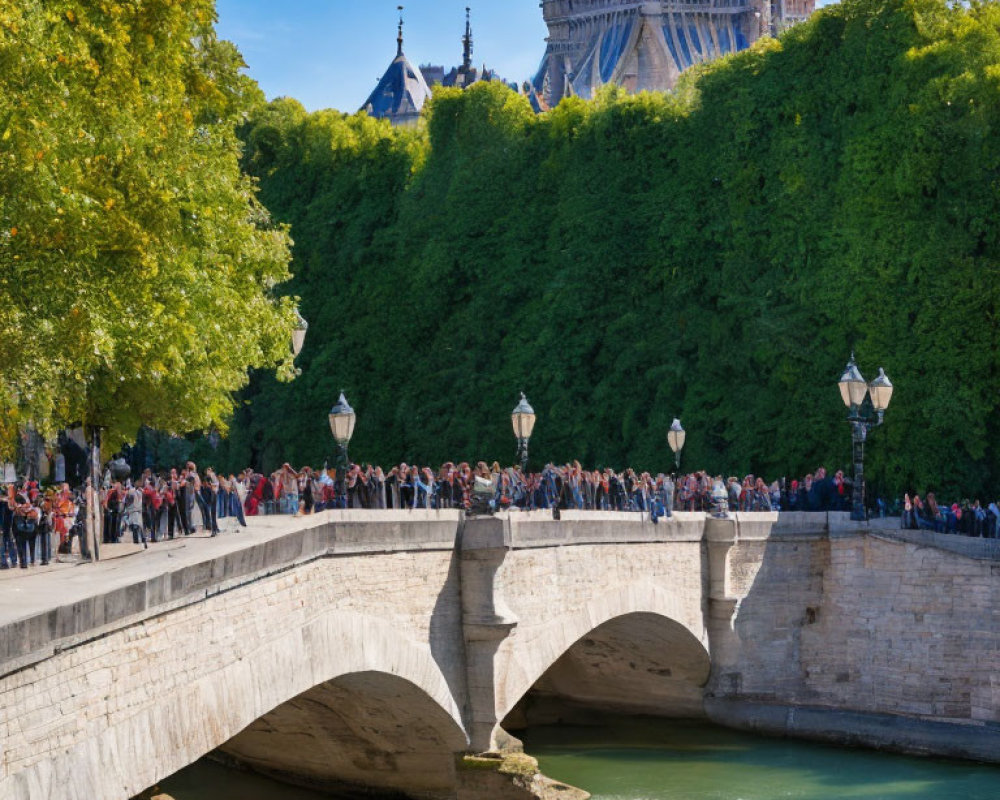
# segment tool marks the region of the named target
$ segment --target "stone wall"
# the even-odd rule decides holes
[[[438,708],[439,735],[450,753],[464,748],[465,738],[460,702],[465,693],[456,563],[452,551],[326,557],[148,619],[71,648],[0,679],[0,739],[5,743],[0,775],[0,796],[7,800],[50,798],[121,800],[136,794],[216,748],[277,707],[339,676],[374,672],[391,675],[415,687]],[[356,750],[363,754],[367,742],[358,736]]]
[[[975,543],[962,542],[966,555],[873,532],[864,536],[835,518],[827,531],[775,523],[770,529],[741,526],[728,553],[724,595],[714,597],[713,674],[705,707],[716,720],[739,726],[905,750],[997,760],[1000,744],[1000,564],[990,559],[988,542],[977,546],[986,557],[974,558]]]

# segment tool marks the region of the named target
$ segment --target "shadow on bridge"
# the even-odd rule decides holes
[[[221,747],[220,751],[243,766],[283,781],[337,795],[356,796],[362,790],[367,794],[397,794],[449,797],[453,792],[455,781],[455,754],[464,750],[467,740],[464,731],[438,703],[411,682],[379,671],[346,674],[311,689],[270,711]]]
[[[517,702],[500,724],[512,734],[532,725],[585,722],[589,709],[684,718],[704,717],[702,705],[703,687],[709,678],[710,658],[703,644],[678,622],[656,613],[636,612],[621,615],[599,625],[577,640],[541,676]]]

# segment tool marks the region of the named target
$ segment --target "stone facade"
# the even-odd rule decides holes
[[[174,599],[160,613],[149,607],[141,620],[127,619],[119,629],[102,633],[0,678],[0,739],[5,743],[0,778],[0,797],[11,800],[46,798],[126,799],[227,742],[260,718],[314,691],[364,693],[365,683],[374,692],[385,675],[396,681],[399,695],[412,703],[395,706],[400,720],[425,718],[436,723],[440,760],[427,763],[451,769],[455,754],[468,747],[460,701],[465,694],[457,568],[453,548],[457,514],[452,517],[448,550],[432,549],[434,521],[382,523],[385,537],[410,543],[396,552],[366,552],[373,544],[372,528],[318,529],[326,536],[311,538],[317,550],[305,563],[214,581],[219,593],[199,591]],[[441,796],[442,775],[418,771],[407,755],[420,749],[411,745],[394,754],[385,739],[358,729],[353,754],[380,751],[383,787],[427,789],[431,796]],[[302,745],[278,734],[276,754]],[[315,557],[340,548],[351,549],[351,557]],[[371,696],[372,707],[387,699]]]
[[[774,33],[807,17],[814,9],[816,0],[725,0],[721,2],[680,2],[676,0],[655,0],[637,3],[630,0],[541,0],[544,17],[549,30],[546,53],[532,88],[550,107],[569,94],[588,98],[602,85],[612,83],[631,91],[672,89],[680,73],[691,66],[744,49],[761,36]]]
[[[835,519],[830,531],[748,530],[727,550],[725,591],[714,597],[713,677],[708,689],[710,715],[721,721],[764,730],[795,733],[843,742],[872,743],[904,750],[996,760],[1000,717],[1000,566],[984,541],[980,558],[972,558],[940,548],[910,543],[895,534],[858,535]],[[847,712],[846,716],[812,713],[822,710]]]
[[[328,788],[358,785],[430,798],[468,797],[467,775],[456,775],[454,755],[507,745],[501,724],[515,726],[558,700],[622,711],[709,717],[734,726],[995,761],[1000,750],[1000,564],[983,548],[958,553],[877,530],[854,527],[834,515],[739,515],[724,521],[686,513],[653,525],[639,515],[566,512],[558,523],[542,512],[464,521],[457,512],[332,512],[221,559],[181,566],[163,581],[150,579],[6,625],[0,682],[1,798],[124,800],[217,748],[265,772]]]

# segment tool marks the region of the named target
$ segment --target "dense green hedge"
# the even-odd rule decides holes
[[[665,432],[676,414],[689,430],[684,466],[778,477],[848,463],[851,442],[835,383],[853,347],[867,378],[883,365],[898,388],[884,427],[873,435],[869,449],[870,476],[886,487],[986,492],[999,487],[997,214],[1000,197],[1000,10],[995,3],[953,8],[938,0],[847,0],[783,35],[696,71],[673,95],[606,92],[592,103],[570,98],[548,115],[534,116],[523,99],[496,84],[436,93],[425,128],[403,132],[362,116],[305,112],[293,101],[276,101],[246,130],[246,167],[261,179],[261,198],[276,217],[290,224],[295,243],[292,285],[311,326],[298,380],[289,386],[259,377],[236,421],[225,454],[232,462],[321,462],[333,449],[325,415],[343,387],[360,415],[351,454],[358,460],[514,459],[509,413],[523,387],[540,416],[531,450],[536,462],[577,458],[588,464],[664,468],[670,461]]]

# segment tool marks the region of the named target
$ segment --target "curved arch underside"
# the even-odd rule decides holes
[[[703,644],[682,624],[656,613],[636,612],[622,615],[604,622],[579,639],[558,658],[520,699],[502,722],[504,729],[518,729],[530,724],[544,724],[566,719],[572,708],[586,707],[608,711],[678,717],[703,717],[703,688],[710,676],[710,657]]]
[[[250,768],[297,784],[329,791],[346,791],[362,787],[366,793],[404,793],[408,796],[445,797],[453,795],[455,784],[455,754],[466,748],[466,735],[450,715],[420,688],[403,679],[380,672],[361,672],[342,676],[314,687],[271,711],[221,747],[222,752]]]

